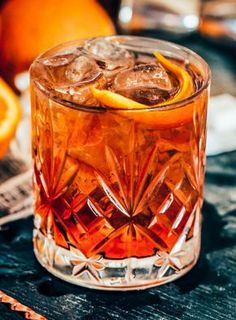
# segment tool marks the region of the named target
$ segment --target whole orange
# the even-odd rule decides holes
[[[2,31],[0,43],[0,70],[6,79],[12,80],[13,75],[27,69],[35,57],[45,50],[62,42],[86,37],[108,35],[114,34],[115,30],[110,18],[97,1],[93,0],[20,0],[7,0],[1,11],[1,27]]]

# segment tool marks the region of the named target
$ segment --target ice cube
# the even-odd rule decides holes
[[[107,38],[108,39],[93,39],[88,41],[85,45],[85,50],[91,54],[96,60],[101,69],[109,71],[118,70],[125,68],[131,67],[134,63],[134,58],[133,54],[121,47],[119,43],[111,39]]]
[[[80,55],[82,56],[77,57],[74,61],[67,66],[65,73],[66,79],[73,83],[81,83],[93,81],[102,73],[94,60],[86,56]]]
[[[158,88],[162,90],[171,90],[172,87],[170,79],[167,73],[163,67],[159,64],[140,64],[131,69],[123,71],[118,74],[114,80],[114,87],[118,89],[126,89],[139,87],[148,88]]]
[[[80,53],[76,52],[72,53],[63,55],[59,55],[47,58],[42,60],[42,62],[45,67],[46,72],[48,80],[52,82],[53,87],[67,87],[72,84],[81,85],[85,83],[92,82],[101,75],[101,71],[93,58],[92,58]]]
[[[135,65],[144,64],[158,64],[158,61],[154,55],[149,55],[139,54],[136,59],[135,63],[137,64]]]
[[[47,90],[48,90],[59,98],[80,104],[93,105],[99,105],[91,93],[90,86],[92,85],[98,88],[104,88],[106,81],[101,70],[94,59],[77,49],[75,52],[58,55],[39,60],[39,67],[38,74],[41,84],[43,83]]]
[[[89,106],[97,106],[101,105],[99,103],[93,95],[90,89],[91,85],[99,89],[103,89],[106,85],[106,81],[104,76],[99,76],[101,77],[96,78],[92,81],[75,83],[65,87],[66,86],[58,86],[54,89],[59,97],[64,100],[65,100],[79,104]]]
[[[48,87],[52,88],[63,85],[63,83],[67,84],[68,82],[65,75],[66,70],[71,63],[78,57],[75,53],[66,53],[39,59],[37,62],[39,70],[39,74],[38,75],[39,77],[41,82],[45,81]]]
[[[150,105],[153,105],[166,100],[169,96],[173,89],[172,83],[165,69],[161,65],[157,63],[158,64],[139,64],[134,67],[127,70],[122,71],[116,75],[112,87],[113,90],[123,95],[136,101]]]
[[[73,61],[76,57],[76,55],[72,53],[67,53],[69,54],[62,54],[50,57],[44,58],[39,60],[42,64],[48,67],[57,67],[64,66],[68,64]]]

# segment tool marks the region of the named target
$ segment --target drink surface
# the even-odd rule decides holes
[[[33,155],[35,162],[34,181],[36,225],[42,234],[53,239],[58,246],[67,249],[77,249],[87,257],[101,256],[106,259],[124,259],[130,257],[149,257],[161,252],[169,253],[184,233],[185,239],[191,239],[196,231],[196,215],[202,204],[202,192],[204,171],[205,129],[207,93],[205,91],[185,103],[183,107],[162,109],[161,104],[166,104],[177,96],[183,84],[176,73],[167,68],[150,52],[143,50],[132,50],[114,41],[101,39],[92,39],[79,46],[73,47],[58,53],[51,53],[38,59],[31,67],[33,147]],[[200,71],[186,60],[166,57],[171,63],[186,72],[192,83],[192,91],[187,93],[186,99],[203,87],[203,77]],[[128,110],[130,100],[120,100],[120,95],[147,107],[143,109]],[[90,87],[101,90],[105,99],[99,100]],[[107,102],[107,91],[118,94]],[[110,100],[115,101],[114,105],[109,105]]]

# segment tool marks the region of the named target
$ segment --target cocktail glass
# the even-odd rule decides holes
[[[204,179],[207,105],[209,84],[209,69],[203,59],[188,49],[168,42],[139,37],[116,36],[77,41],[61,45],[48,51],[35,60],[31,67],[32,129],[32,145],[34,164],[35,223],[34,236],[34,248],[37,259],[47,270],[62,279],[86,287],[110,290],[127,290],[148,288],[174,280],[189,271],[195,264],[199,255],[201,231],[201,213]]]

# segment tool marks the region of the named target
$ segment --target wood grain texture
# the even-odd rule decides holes
[[[184,277],[172,283],[144,291],[140,291],[124,293],[100,292],[77,287],[56,279],[39,266],[33,255],[32,246],[32,218],[12,223],[0,231],[0,289],[51,320],[108,320],[112,319],[153,320],[236,320],[236,151],[208,159],[205,194],[206,198],[203,211],[202,251],[199,261],[195,268]],[[224,92],[228,92],[236,95],[235,64],[232,52],[212,47],[198,38],[193,38],[184,42],[187,46],[191,47],[205,57],[213,68],[213,90],[214,94]],[[7,306],[0,304],[0,320],[7,320],[22,319],[22,315],[10,311]]]

